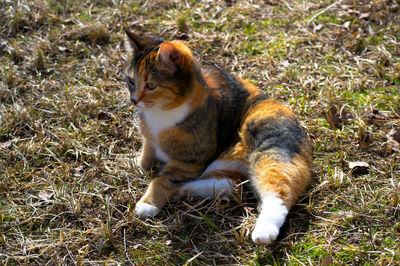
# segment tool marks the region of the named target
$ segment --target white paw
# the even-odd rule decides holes
[[[135,215],[141,218],[145,218],[154,217],[158,212],[159,210],[160,209],[152,205],[145,203],[137,203],[135,207]]]
[[[255,227],[252,233],[252,239],[255,244],[260,245],[266,245],[271,243],[276,239],[279,234],[279,227],[273,223],[256,223]]]
[[[268,193],[262,200],[262,208],[258,218],[254,229],[252,233],[252,238],[253,242],[259,245],[266,245],[271,243],[276,239],[279,234],[280,227],[282,226],[288,213],[288,208],[283,205],[283,200],[277,197],[275,193]]]

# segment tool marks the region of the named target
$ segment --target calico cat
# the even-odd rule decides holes
[[[140,126],[143,142],[138,164],[143,170],[149,169],[155,159],[163,162],[164,166],[157,177],[151,181],[147,190],[137,203],[135,209],[135,215],[145,218],[155,216],[166,203],[176,197],[189,195],[212,198],[222,194],[231,194],[234,186],[246,178],[250,179],[261,201],[261,209],[252,234],[252,240],[257,244],[268,244],[275,240],[290,208],[304,191],[310,179],[311,151],[309,141],[297,122],[295,114],[287,108],[264,94],[251,84],[219,68],[200,68],[196,63],[188,46],[182,41],[167,41],[126,30],[126,45],[130,53],[129,65],[126,78],[131,101],[138,109],[141,119]]]

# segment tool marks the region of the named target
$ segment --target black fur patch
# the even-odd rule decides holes
[[[260,94],[259,94],[254,97],[249,101],[247,105],[248,105],[248,106],[247,110],[248,109],[252,106],[254,106],[261,102],[270,98],[269,95],[265,94],[266,93],[262,93]]]
[[[144,50],[137,51],[135,54],[135,56],[133,59],[133,65],[137,66],[136,67],[137,69],[140,65],[141,60],[142,61],[144,57],[150,53],[159,49],[159,45],[165,41],[162,39],[158,39],[154,38],[153,41],[153,46]]]
[[[217,102],[218,114],[218,141],[219,139],[218,148],[218,153],[222,152],[232,145],[233,142],[237,141],[238,131],[243,119],[243,117],[247,111],[248,107],[246,102],[250,94],[240,81],[236,79],[236,77],[222,69],[217,69],[218,73],[225,82],[225,86],[229,89],[229,95],[224,88],[220,88],[219,90],[222,96],[220,100]]]
[[[277,114],[277,117],[271,117],[258,120],[252,120],[247,123],[246,142],[253,148],[255,152],[264,152],[270,150],[278,150],[282,152],[282,154],[287,155],[291,159],[299,152],[300,146],[303,140],[306,136],[296,120],[287,118],[282,114]]]

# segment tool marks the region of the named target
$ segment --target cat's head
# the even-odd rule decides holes
[[[189,48],[181,41],[163,41],[162,39],[150,37],[142,34],[135,33],[125,29],[126,35],[126,46],[130,56],[126,79],[130,94],[131,102],[141,109],[151,108],[170,109],[174,108],[182,104],[190,92],[192,87],[194,63],[192,54]]]

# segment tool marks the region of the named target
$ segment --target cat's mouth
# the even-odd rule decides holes
[[[145,97],[144,96],[142,93],[141,95],[137,97],[138,96],[132,95],[130,98],[130,100],[131,104],[140,109],[148,109],[153,108],[157,105],[158,107],[158,104],[153,101],[152,100]]]
[[[131,99],[131,103],[136,107],[140,109],[148,109],[153,107],[153,103],[143,102],[145,101],[137,100],[135,101]]]
[[[130,98],[131,104],[135,105],[136,106],[143,106],[147,105],[143,102],[143,94],[142,94],[138,97],[137,97],[134,95],[133,94]]]
[[[135,106],[139,108],[140,109],[145,109],[147,106],[142,102],[140,102],[135,105]]]

